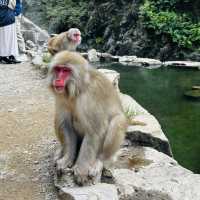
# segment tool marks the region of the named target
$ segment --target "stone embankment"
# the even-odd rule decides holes
[[[147,58],[142,58],[135,56],[114,56],[110,54],[106,53],[102,53],[98,52],[94,49],[92,49],[87,52],[87,53],[82,54],[91,62],[105,61],[109,61],[118,62],[124,65],[131,66],[143,67],[151,69],[158,68],[162,66],[168,67],[187,68],[196,69],[200,69],[200,62],[184,61],[170,61],[162,62],[159,60]]]

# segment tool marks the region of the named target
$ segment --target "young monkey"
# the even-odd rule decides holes
[[[63,50],[74,51],[76,51],[77,46],[81,43],[81,33],[79,29],[75,28],[70,28],[68,31],[60,33],[61,34],[56,35],[53,37],[49,39],[48,44],[48,51],[52,54],[50,55],[54,55],[59,52]]]

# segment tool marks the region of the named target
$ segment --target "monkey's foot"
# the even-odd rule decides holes
[[[56,163],[56,168],[57,176],[60,176],[66,172],[66,170],[70,169],[72,167],[73,163],[72,161],[65,158],[65,157],[61,157],[63,158],[57,160]]]
[[[87,169],[77,165],[75,165],[73,169],[74,169],[74,174],[76,183],[83,186],[84,185],[93,185],[99,182],[100,182],[103,167],[103,163],[99,160],[97,160],[94,165],[88,167]]]
[[[98,159],[92,167],[90,167],[89,172],[89,178],[91,178],[94,182],[94,184],[98,182],[100,182],[101,177],[103,168],[103,163],[99,160]]]

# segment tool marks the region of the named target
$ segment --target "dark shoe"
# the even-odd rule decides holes
[[[1,57],[1,63],[8,64],[13,64],[13,61],[11,60],[7,57]]]
[[[12,55],[8,57],[9,59],[10,60],[11,60],[13,64],[21,63],[21,61],[16,60],[16,58]]]

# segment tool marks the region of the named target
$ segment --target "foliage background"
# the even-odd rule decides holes
[[[35,2],[30,0],[26,0],[24,6],[25,15],[37,23],[45,28],[50,32],[61,32],[66,30],[71,27],[77,27],[82,31],[83,37],[82,49],[95,48],[115,54],[134,54],[138,56],[143,56],[154,57],[162,59],[191,59],[200,60],[199,51],[200,53],[200,0],[114,0],[73,0],[39,0]]]

